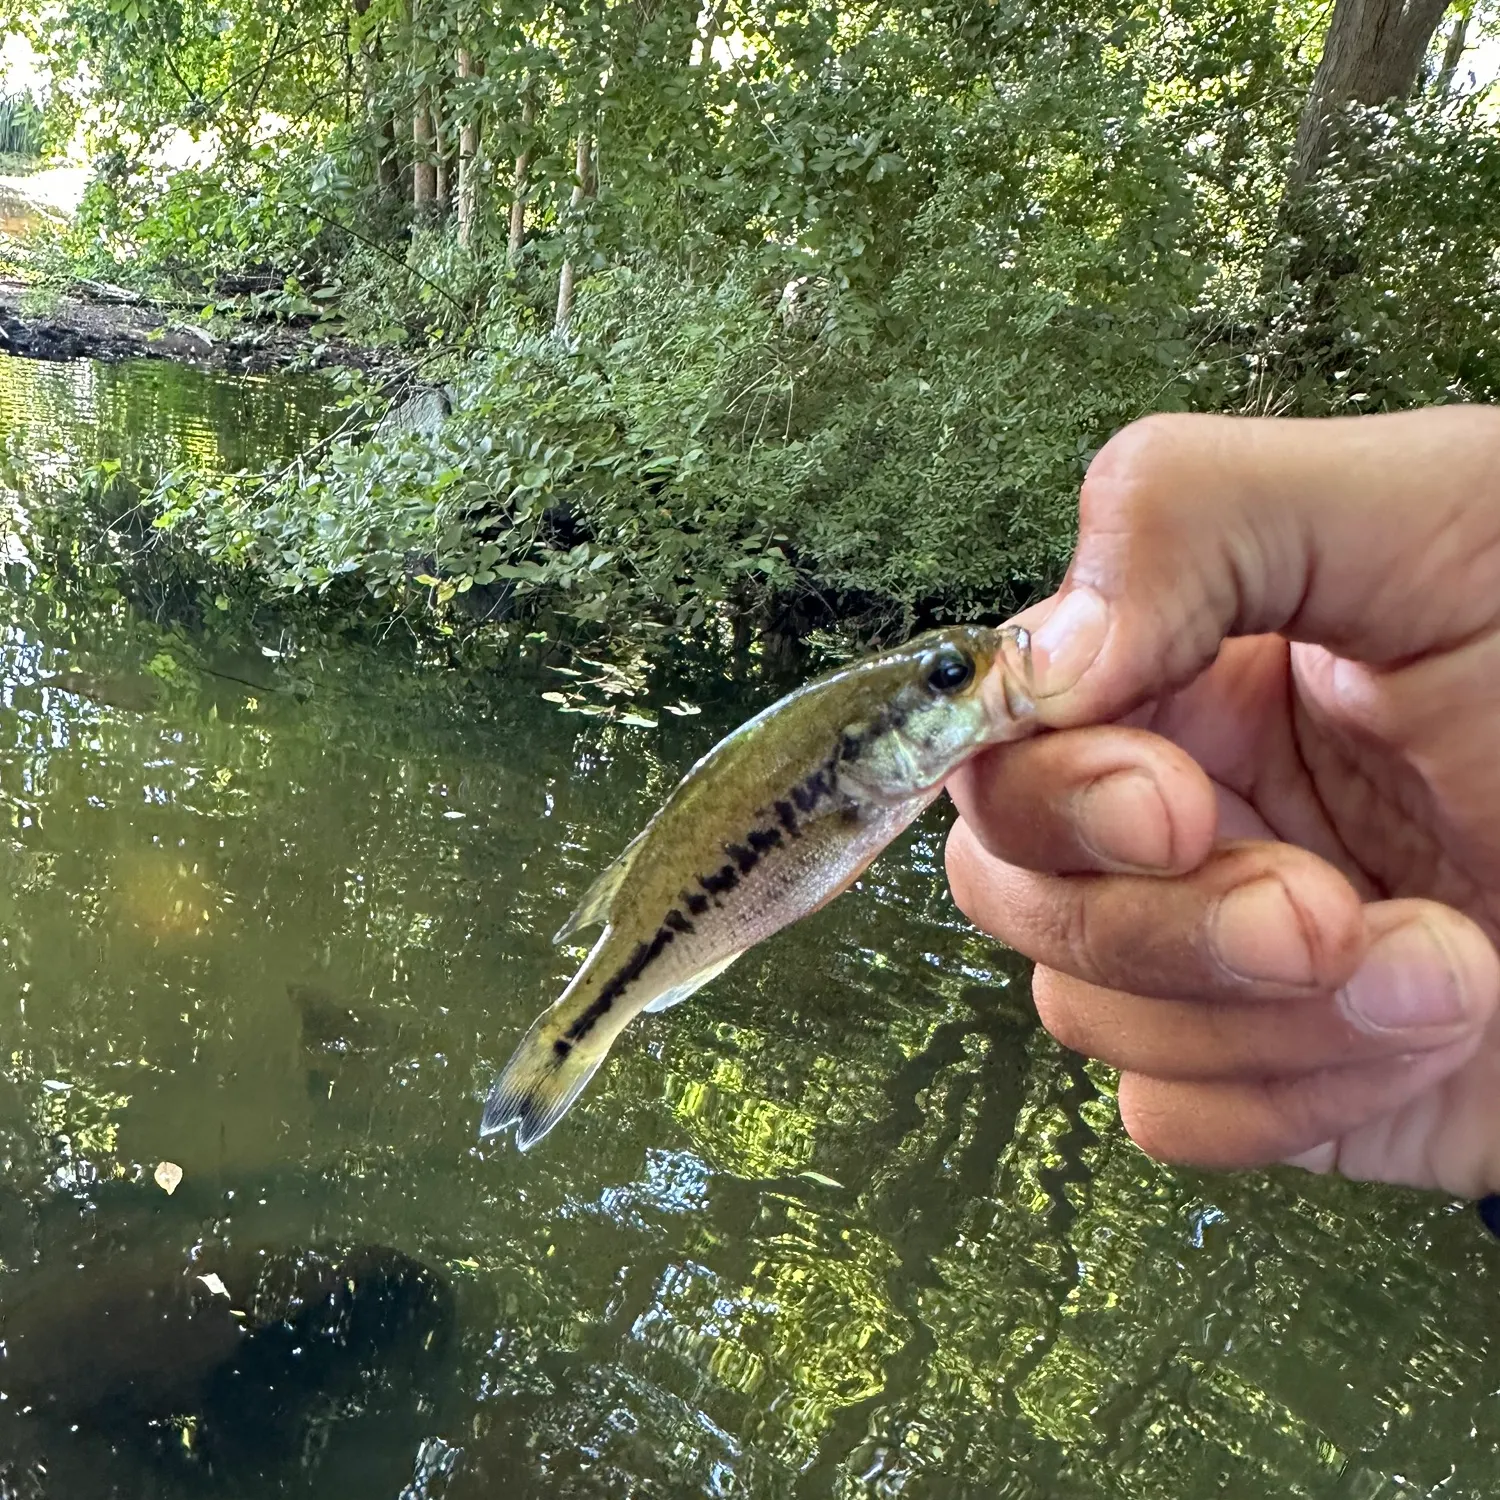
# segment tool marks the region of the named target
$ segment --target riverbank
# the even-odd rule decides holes
[[[352,368],[372,372],[392,364],[391,351],[359,346],[291,323],[245,322],[228,335],[213,335],[178,309],[155,305],[127,289],[100,282],[77,281],[75,293],[57,294],[39,289],[16,277],[0,277],[0,352],[43,360],[97,359],[108,362],[139,358],[173,359],[208,369],[254,372],[291,368]]]

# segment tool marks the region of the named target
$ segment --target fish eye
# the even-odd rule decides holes
[[[959,691],[971,681],[975,671],[973,659],[960,648],[951,645],[942,647],[928,654],[923,664],[926,670],[926,683],[933,691],[940,694],[950,694]]]

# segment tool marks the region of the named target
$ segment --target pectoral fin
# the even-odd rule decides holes
[[[720,974],[746,951],[742,949],[732,953],[727,957],[712,964],[686,980],[663,992],[643,1008],[646,1013],[658,1013],[679,1004]]]
[[[639,851],[645,835],[644,829],[591,885],[583,897],[579,905],[553,939],[554,943],[561,943],[576,932],[597,924],[607,923],[616,895]]]

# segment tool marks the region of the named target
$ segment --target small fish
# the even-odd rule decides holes
[[[935,797],[951,771],[983,747],[1024,737],[1035,730],[1028,637],[1022,629],[963,626],[934,631],[800,687],[734,731],[694,764],[646,827],[591,887],[554,942],[602,922],[605,928],[563,994],[532,1026],[490,1090],[479,1133],[486,1138],[514,1124],[520,1150],[534,1145],[558,1123],[603,1061],[616,1037],[641,1011],[658,1012],[685,1000],[751,947],[841,894]]]

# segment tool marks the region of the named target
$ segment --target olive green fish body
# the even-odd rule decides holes
[[[799,688],[730,734],[693,766],[639,836],[591,889],[558,938],[602,920],[605,930],[558,1001],[535,1022],[490,1092],[480,1131],[485,1136],[516,1123],[518,1146],[527,1149],[557,1124],[603,1060],[613,1040],[636,1015],[681,1002],[749,948],[838,895],[931,802],[954,767],[984,745],[1019,737],[1032,729],[1025,637],[1019,632],[961,627],[934,633]]]

